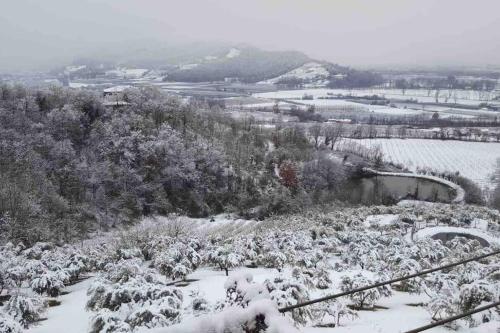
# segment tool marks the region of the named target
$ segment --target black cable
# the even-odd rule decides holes
[[[415,329],[409,331],[403,332],[406,333],[415,333],[420,332],[451,322],[471,315],[500,305],[500,301],[497,301],[497,302],[481,307],[475,309],[471,311],[458,315],[441,320],[435,322]]]

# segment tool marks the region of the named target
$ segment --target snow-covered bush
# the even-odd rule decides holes
[[[61,279],[61,276],[55,272],[48,271],[36,277],[32,280],[30,284],[32,289],[39,294],[46,294],[52,297],[57,297],[60,293],[64,285],[63,279]]]
[[[269,298],[269,294],[267,290],[264,285],[253,282],[253,275],[246,273],[248,274],[236,274],[228,278],[223,286],[226,290],[226,304],[238,306],[245,307],[252,301],[260,299]]]
[[[422,267],[420,265],[416,260],[412,259],[404,258],[400,260],[392,262],[390,266],[390,270],[398,277],[403,277],[411,275],[422,271]],[[409,279],[399,282],[399,290],[412,293],[419,293],[422,288],[423,280],[419,277]]]
[[[90,286],[87,293],[89,297],[87,304],[87,308],[95,311],[101,308],[107,308],[114,311],[118,309],[122,304],[133,303],[141,303],[162,298],[166,298],[174,302],[182,302],[182,293],[177,289],[173,289],[164,285],[151,283],[147,282],[143,277],[139,276],[122,283],[114,283],[108,280],[98,279]]]
[[[71,282],[78,279],[82,273],[90,271],[90,260],[88,256],[82,255],[78,253],[71,253],[70,257],[64,262],[64,269],[69,273]]]
[[[0,333],[21,333],[24,331],[23,330],[20,324],[12,317],[0,311]]]
[[[125,321],[133,328],[141,326],[149,328],[169,326],[176,323],[180,322],[181,316],[180,308],[181,302],[170,297],[166,297],[164,298],[150,300],[141,303],[134,307],[134,310],[126,317]]]
[[[140,260],[134,259],[130,260],[121,260],[116,263],[111,263],[107,264],[104,268],[105,272],[106,272],[105,277],[111,281],[117,283],[124,283],[140,274],[141,270],[141,264]]]
[[[193,246],[198,248],[198,244],[195,242],[184,242],[178,241],[170,246],[167,250],[158,253],[154,255],[153,266],[168,278],[179,279],[185,279],[186,276],[201,264],[201,256]]]
[[[230,275],[229,274],[229,270],[238,266],[242,264],[244,259],[241,255],[234,250],[226,246],[220,246],[222,247],[217,247],[209,251],[206,258],[207,262],[225,271],[226,276]]]
[[[328,270],[328,266],[324,263],[320,263],[320,265],[319,263],[314,271],[313,269],[313,278],[315,282],[315,286],[320,289],[327,289],[331,287],[332,281]]]
[[[219,332],[244,333],[300,333],[286,317],[282,316],[272,301],[264,299],[252,301],[246,308],[236,307],[229,307],[218,313],[211,315],[201,316],[192,321],[175,326],[173,331],[179,333]]]
[[[209,312],[211,308],[208,302],[203,296],[201,292],[197,291],[191,291],[189,295],[189,297],[191,300],[188,310],[192,312],[195,316],[197,316],[201,314],[205,314]]]
[[[125,323],[117,314],[113,312],[108,309],[102,309],[92,317],[90,321],[90,326],[89,333],[129,333],[133,331],[129,324]]]
[[[335,299],[322,302],[318,303],[312,306],[312,314],[313,318],[314,326],[325,327],[335,327],[340,325],[343,319],[352,320],[358,317],[357,313],[349,308],[344,300],[340,299]]]
[[[274,249],[266,254],[264,257],[263,261],[264,261],[266,267],[271,268],[276,268],[280,273],[282,270],[287,260],[287,256],[283,253],[280,251],[276,249]]]
[[[12,317],[21,324],[24,328],[28,328],[29,325],[39,319],[41,315],[44,311],[46,307],[46,303],[40,297],[36,297],[28,296],[21,294],[14,294],[9,300],[6,304],[4,308],[5,312]]]
[[[309,294],[307,288],[302,284],[294,280],[288,279],[277,278],[272,281],[266,280],[264,284],[269,292],[270,298],[277,304],[279,308],[298,304],[309,300]],[[307,307],[303,307],[292,310],[291,313],[292,318],[296,323],[304,325],[312,318],[311,308]]]
[[[382,297],[387,297],[391,295],[391,290],[386,286],[382,286],[380,287],[374,288],[352,294],[348,297],[354,302],[354,306],[361,309],[369,308],[373,308],[376,302]],[[341,282],[341,291],[346,292],[363,287],[377,283],[361,274],[358,274],[352,277],[347,276],[343,276]]]
[[[300,284],[305,286],[308,290],[314,288],[315,284],[313,277],[313,273],[311,270],[303,269],[299,267],[294,267],[291,272],[291,276],[293,280]]]
[[[22,286],[24,281],[28,280],[28,275],[26,267],[22,266],[22,262],[18,262],[13,266],[7,269],[7,278],[18,288]]]
[[[131,247],[133,248],[120,248],[116,250],[116,256],[117,260],[124,259],[124,260],[136,258],[143,258],[143,255],[142,250],[136,247]]]
[[[434,320],[438,320],[470,311],[478,307],[488,304],[497,300],[500,294],[500,283],[493,284],[483,280],[479,280],[472,283],[462,285],[458,291],[456,289],[452,294],[444,293],[435,293],[433,299],[428,303],[427,308]],[[474,327],[494,319],[499,320],[500,316],[493,311],[488,311],[483,313],[479,313],[449,324],[447,326],[455,329],[464,324],[468,327]]]

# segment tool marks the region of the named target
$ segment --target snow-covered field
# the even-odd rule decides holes
[[[311,95],[315,98],[325,97],[338,95],[349,96],[355,96],[360,97],[377,95],[382,97],[405,100],[412,99],[421,102],[436,102],[436,91],[423,89],[405,90],[404,95],[402,90],[398,89],[332,89],[321,88],[317,89],[289,90],[254,94],[255,97],[268,98],[300,99],[305,94]],[[468,90],[453,90],[455,91],[440,90],[438,96],[439,103],[457,103],[469,105],[478,105],[483,102],[489,102],[498,96],[498,92],[483,92]],[[499,102],[492,102],[499,104]]]
[[[492,174],[495,170],[496,162],[500,157],[500,143],[468,142],[447,140],[449,141],[417,139],[364,139],[354,141],[370,148],[379,146],[382,150],[386,161],[402,164],[409,169],[415,172],[417,168],[430,168],[442,172],[454,172],[458,171],[462,175],[476,182],[482,186],[491,187],[491,178]],[[346,142],[351,140],[346,138]]]

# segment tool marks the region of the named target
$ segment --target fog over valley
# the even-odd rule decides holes
[[[145,47],[160,48],[164,45],[191,42],[224,42],[232,44],[246,43],[269,50],[299,50],[312,57],[342,64],[368,67],[384,65],[415,66],[499,65],[500,44],[498,40],[500,2],[493,0],[464,1],[442,0],[403,1],[383,0],[376,2],[362,0],[344,1],[316,0],[311,1],[259,0],[255,1],[213,0],[204,1],[188,0],[184,1],[88,0],[79,1],[53,0],[41,1],[31,0],[5,1],[0,12],[0,67],[1,71],[45,68],[56,65],[60,61],[70,62],[76,57],[89,55],[120,54]]]

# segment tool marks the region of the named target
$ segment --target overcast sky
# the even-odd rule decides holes
[[[161,42],[192,41],[218,41],[250,44],[267,49],[300,50],[313,57],[352,66],[399,65],[500,65],[500,0],[235,0],[1,0],[0,13],[0,70],[17,69],[53,64],[115,45],[146,40]]]

